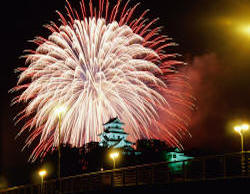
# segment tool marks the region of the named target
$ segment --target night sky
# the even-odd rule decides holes
[[[242,25],[250,25],[250,1],[244,0],[196,0],[190,1],[184,0],[146,1],[141,0],[140,11],[150,8],[149,19],[160,17],[159,24],[164,27],[162,31],[180,45],[175,50],[184,56],[181,59],[189,63],[188,73],[193,89],[193,94],[196,99],[197,110],[193,112],[190,130],[192,138],[183,142],[185,150],[199,150],[209,153],[235,152],[240,150],[240,137],[232,129],[233,125],[241,120],[250,122],[250,104],[249,100],[250,94],[250,36],[243,33],[238,29]],[[10,107],[11,99],[15,96],[7,92],[16,84],[17,76],[14,72],[15,68],[24,64],[24,59],[19,59],[25,49],[35,48],[34,44],[27,42],[39,34],[46,37],[49,33],[42,26],[51,20],[55,21],[57,17],[55,10],[64,11],[64,0],[26,0],[22,1],[7,1],[1,2],[1,77],[0,136],[0,178],[3,174],[12,185],[18,183],[17,179],[28,179],[28,157],[31,150],[21,151],[24,144],[23,138],[14,139],[21,125],[14,126],[13,120],[18,107]],[[250,149],[250,131],[245,137],[245,148]],[[73,6],[78,7],[78,0],[71,0]],[[132,0],[132,5],[138,1]]]

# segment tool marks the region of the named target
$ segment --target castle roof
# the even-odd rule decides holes
[[[129,134],[123,131],[119,131],[107,129],[103,132],[106,133],[110,133],[123,134]]]
[[[116,123],[123,124],[123,125],[125,124],[121,122],[118,117],[114,117],[116,118],[111,118],[107,123],[103,124],[104,126],[109,124],[112,123]]]

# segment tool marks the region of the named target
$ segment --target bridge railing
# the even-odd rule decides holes
[[[63,193],[75,193],[85,191],[102,190],[108,188],[117,187],[158,184],[167,184],[177,182],[184,182],[198,180],[204,180],[234,178],[243,177],[250,177],[250,152],[249,152],[232,153],[228,154],[204,157],[174,162],[163,162],[141,165],[134,166],[111,170],[97,172],[62,178],[59,180],[52,180],[44,181],[43,185],[40,184],[36,185],[29,185],[11,188],[0,192],[6,194],[37,194],[41,193],[48,194],[56,194],[59,190]]]

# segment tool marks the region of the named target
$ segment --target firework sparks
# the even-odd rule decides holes
[[[21,95],[13,99],[13,104],[23,102],[27,104],[24,110],[17,115],[18,121],[29,118],[19,134],[26,130],[32,130],[26,141],[27,147],[37,138],[41,139],[31,155],[32,160],[42,157],[58,143],[58,118],[53,110],[59,104],[66,106],[68,110],[63,116],[61,126],[61,143],[67,143],[79,147],[91,141],[98,141],[98,135],[103,131],[103,123],[107,122],[110,118],[118,116],[125,124],[125,130],[129,133],[132,140],[143,137],[154,138],[160,138],[166,140],[170,145],[180,147],[180,140],[187,131],[188,119],[187,110],[191,106],[190,95],[184,88],[188,88],[187,82],[182,73],[175,71],[177,67],[185,64],[175,59],[178,54],[166,54],[163,49],[174,45],[168,37],[160,34],[160,27],[153,27],[157,19],[148,22],[144,17],[148,11],[143,12],[138,18],[133,18],[133,14],[138,5],[128,9],[128,2],[123,5],[119,0],[114,7],[110,7],[108,0],[99,0],[98,10],[90,0],[88,8],[84,2],[80,3],[80,12],[75,11],[67,1],[67,17],[58,12],[60,24],[52,23],[45,26],[52,32],[48,38],[38,37],[33,41],[38,45],[35,51],[31,51],[25,56],[28,67],[17,68],[21,73],[17,85],[12,91],[21,91]],[[166,125],[160,121],[160,114],[164,114]]]

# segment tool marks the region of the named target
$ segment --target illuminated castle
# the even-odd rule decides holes
[[[125,148],[132,149],[131,146],[133,143],[129,141],[126,140],[126,139],[128,135],[124,130],[122,127],[123,127],[124,123],[122,123],[117,117],[112,119],[111,119],[105,124],[104,125],[104,131],[103,133],[99,135],[101,139],[99,143],[99,146],[111,148],[109,147],[116,148]]]

